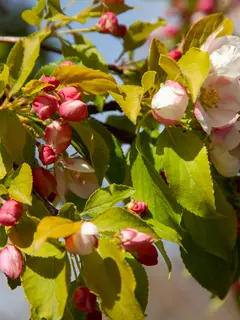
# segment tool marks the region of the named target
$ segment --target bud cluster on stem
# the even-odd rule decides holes
[[[107,12],[102,15],[97,24],[98,31],[101,33],[110,34],[111,34],[117,37],[123,38],[125,35],[127,31],[127,29],[125,25],[123,25],[119,24],[118,19],[114,13],[110,12]]]

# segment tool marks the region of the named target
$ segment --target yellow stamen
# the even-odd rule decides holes
[[[202,88],[201,91],[200,100],[203,105],[204,106],[208,108],[213,108],[217,107],[217,105],[219,101],[220,100],[219,95],[216,89],[212,88]]]

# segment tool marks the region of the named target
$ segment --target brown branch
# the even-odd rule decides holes
[[[118,111],[122,112],[122,111],[119,105],[116,101],[109,101],[111,102],[106,102],[104,105],[102,112],[111,111]],[[88,106],[88,110],[89,114],[95,114],[99,113],[99,111],[96,105],[90,104]]]

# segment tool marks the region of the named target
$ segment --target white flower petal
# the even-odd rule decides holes
[[[237,113],[229,110],[225,110],[218,108],[208,108],[207,111],[207,113],[210,119],[211,119],[211,123],[213,128],[220,128],[234,124],[237,120],[239,116]]]
[[[196,101],[195,105],[194,106],[194,114],[197,119],[201,125],[204,131],[208,134],[210,134],[212,129],[211,121],[207,113],[203,108],[199,102],[200,101]]]
[[[90,222],[83,222],[82,226],[81,227],[81,233],[87,235],[97,235],[98,231],[98,229],[96,225]]]
[[[62,171],[56,164],[55,169],[55,175],[57,183],[57,192],[60,198],[63,200],[65,199],[65,195],[67,191],[67,184],[66,177],[64,171]]]
[[[237,128],[233,125],[234,126],[224,128],[222,129],[217,129],[213,132],[211,136],[211,140],[213,141],[214,145],[216,145],[227,150],[231,150],[235,148],[239,145],[240,141],[240,134]]]
[[[70,158],[62,160],[63,166],[68,169],[71,170],[78,172],[86,173],[90,173],[95,172],[93,168],[85,160],[81,158]]]

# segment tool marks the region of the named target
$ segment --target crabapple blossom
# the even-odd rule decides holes
[[[94,250],[92,249],[97,248],[98,244],[97,234],[98,232],[96,225],[90,222],[83,222],[81,226],[79,231],[70,236],[66,238],[66,242],[65,247],[68,252],[75,254],[85,255],[89,254]]]
[[[188,104],[189,99],[188,94],[186,90],[182,85],[177,82],[170,80],[168,80],[159,90],[153,97],[152,102],[152,113],[155,119],[160,122],[167,125],[174,125],[183,118],[184,114]]]
[[[207,14],[209,14],[213,12],[216,6],[216,2],[218,1],[214,0],[197,0],[197,2],[196,6],[197,10],[201,11]]]
[[[48,165],[54,163],[56,161],[57,157],[53,149],[49,146],[41,146],[40,148],[39,157],[41,161],[44,165]]]
[[[20,219],[23,213],[23,205],[20,203],[12,199],[9,199],[4,203],[0,209],[0,224],[4,226],[15,226]]]
[[[139,200],[131,200],[131,202],[127,204],[127,209],[128,209],[133,212],[140,216],[144,216],[146,213],[148,209],[148,206],[143,202]]]
[[[74,295],[73,300],[76,307],[81,310],[88,313],[94,312],[96,308],[96,295],[95,295],[89,291],[90,290],[86,287],[80,287],[75,291]]]
[[[62,103],[59,108],[59,112],[61,117],[65,120],[74,122],[78,122],[87,118],[88,116],[88,105],[83,102],[79,100],[69,100],[67,101]]]
[[[58,78],[52,77],[43,76],[39,79],[43,82],[50,84],[51,85],[44,88],[43,87],[43,91],[48,92],[55,90],[59,85],[60,84],[60,80],[56,79]]]
[[[51,124],[47,126],[45,131],[44,138],[48,145],[50,145],[54,151],[56,155],[60,155],[62,153],[68,148],[71,143],[72,133],[72,129],[69,123],[65,122],[64,124],[61,120],[54,120]]]
[[[0,252],[0,270],[2,270],[7,276],[8,277],[14,280],[18,278],[21,274],[23,269],[23,264],[24,262],[22,254],[15,246],[11,245],[6,245]]]
[[[178,49],[176,49],[171,51],[168,53],[168,57],[169,56],[176,61],[177,61],[181,58],[182,54],[182,52]]]
[[[81,98],[81,92],[75,87],[71,86],[67,86],[58,91],[58,94],[63,101],[74,100],[80,100]]]
[[[111,12],[107,12],[102,15],[102,16],[99,20],[97,26],[99,28],[99,32],[102,33],[114,33],[116,29],[118,26],[118,20],[115,14]]]
[[[36,113],[39,118],[39,119],[44,120],[51,118],[57,111],[58,107],[58,101],[54,96],[47,94],[41,94],[37,96],[34,98],[32,106],[32,111]]]

